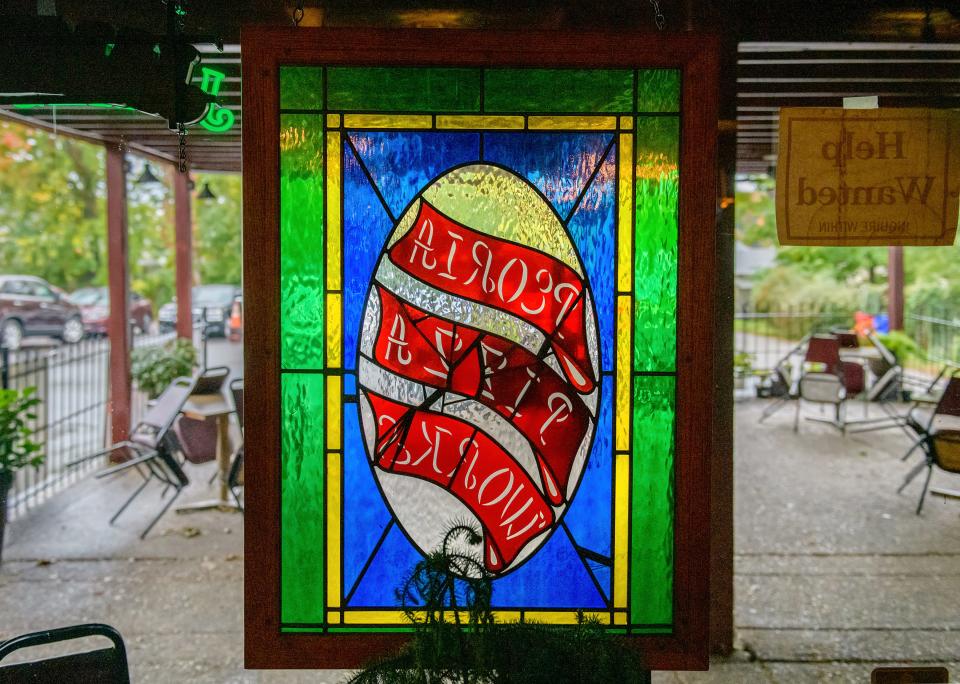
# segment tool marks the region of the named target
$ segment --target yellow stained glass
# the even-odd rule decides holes
[[[326,186],[327,200],[326,204],[327,218],[326,242],[327,256],[326,283],[329,290],[341,290],[341,225],[342,221],[341,212],[341,136],[339,132],[332,131],[327,134],[327,179]]]
[[[619,149],[618,228],[617,287],[620,292],[627,292],[631,291],[633,274],[632,251],[634,227],[633,223],[634,211],[633,188],[634,184],[633,175],[633,132],[619,135]]]
[[[613,573],[613,604],[615,608],[622,608],[627,606],[627,589],[629,546],[629,530],[628,521],[630,512],[629,507],[630,453],[618,453],[615,457],[615,509]]]
[[[528,116],[528,129],[533,130],[617,130],[617,117],[613,116]]]
[[[341,390],[342,378],[337,375],[327,376],[326,383],[327,417],[326,428],[326,443],[328,449],[341,449],[341,403],[342,399]]]
[[[342,364],[342,313],[341,304],[342,296],[338,294],[327,294],[325,308],[326,316],[326,344],[327,368],[340,368]]]
[[[327,525],[327,606],[332,607],[339,607],[341,594],[341,532],[338,525]],[[337,452],[327,452],[327,498],[326,515],[328,520],[337,520],[340,514],[342,487],[341,479],[342,467],[342,455]]]
[[[344,118],[344,127],[350,129],[354,128],[363,129],[427,129],[433,126],[433,117],[429,115],[394,115],[372,114],[346,114]]]
[[[504,130],[519,129],[524,129],[524,118],[519,116],[476,115],[437,115],[437,128],[444,129]]]

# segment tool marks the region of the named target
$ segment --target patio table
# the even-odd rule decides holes
[[[229,435],[229,415],[235,410],[221,391],[213,394],[193,395],[186,401],[181,411],[183,415],[199,420],[216,417],[218,432],[216,450],[216,456],[219,473],[219,498],[186,505],[178,508],[177,512],[217,509],[223,511],[240,511],[237,503],[230,498],[227,480],[230,466]]]

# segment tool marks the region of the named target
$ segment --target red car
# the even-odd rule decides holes
[[[25,336],[42,335],[57,337],[68,343],[75,343],[84,337],[84,331],[80,309],[44,280],[38,277],[19,275],[2,275],[0,279],[0,342],[9,349],[19,349]]]
[[[85,333],[92,335],[106,335],[108,330],[109,311],[109,292],[107,287],[89,287],[80,289],[69,295],[69,300],[80,307]],[[134,292],[130,292],[130,322],[137,332],[144,333],[149,332],[152,321],[152,301]]]

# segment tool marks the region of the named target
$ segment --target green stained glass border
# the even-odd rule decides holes
[[[628,625],[612,624],[607,628],[618,633],[669,634],[673,618],[673,563],[675,402],[680,110],[680,72],[676,70],[484,69],[313,66],[280,68],[280,202],[282,423],[281,450],[281,630],[292,632],[405,631],[403,627],[347,626],[325,622],[326,527],[325,506],[327,453],[324,430],[326,380],[333,372],[325,367],[326,245],[324,231],[326,128],[345,126],[350,115],[390,115],[429,129],[437,129],[439,115],[495,114],[499,122],[522,120],[522,129],[533,129],[531,116],[547,121],[549,116],[589,116],[633,138],[633,197],[630,305],[634,331],[629,355],[630,410]],[[562,119],[547,124],[564,131]]]

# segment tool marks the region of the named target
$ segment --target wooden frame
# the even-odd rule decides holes
[[[710,434],[713,416],[713,358],[714,314],[711,308],[715,277],[715,216],[718,44],[714,38],[695,34],[669,35],[421,30],[306,29],[249,27],[242,34],[244,109],[244,290],[246,314],[245,371],[249,417],[246,436],[245,665],[249,668],[354,668],[370,657],[397,649],[409,636],[395,633],[336,634],[280,633],[280,488],[278,456],[280,450],[279,159],[279,66],[284,65],[325,65],[494,66],[661,67],[683,70],[680,160],[678,327],[674,547],[674,631],[670,636],[631,636],[649,669],[706,669],[708,663]]]

